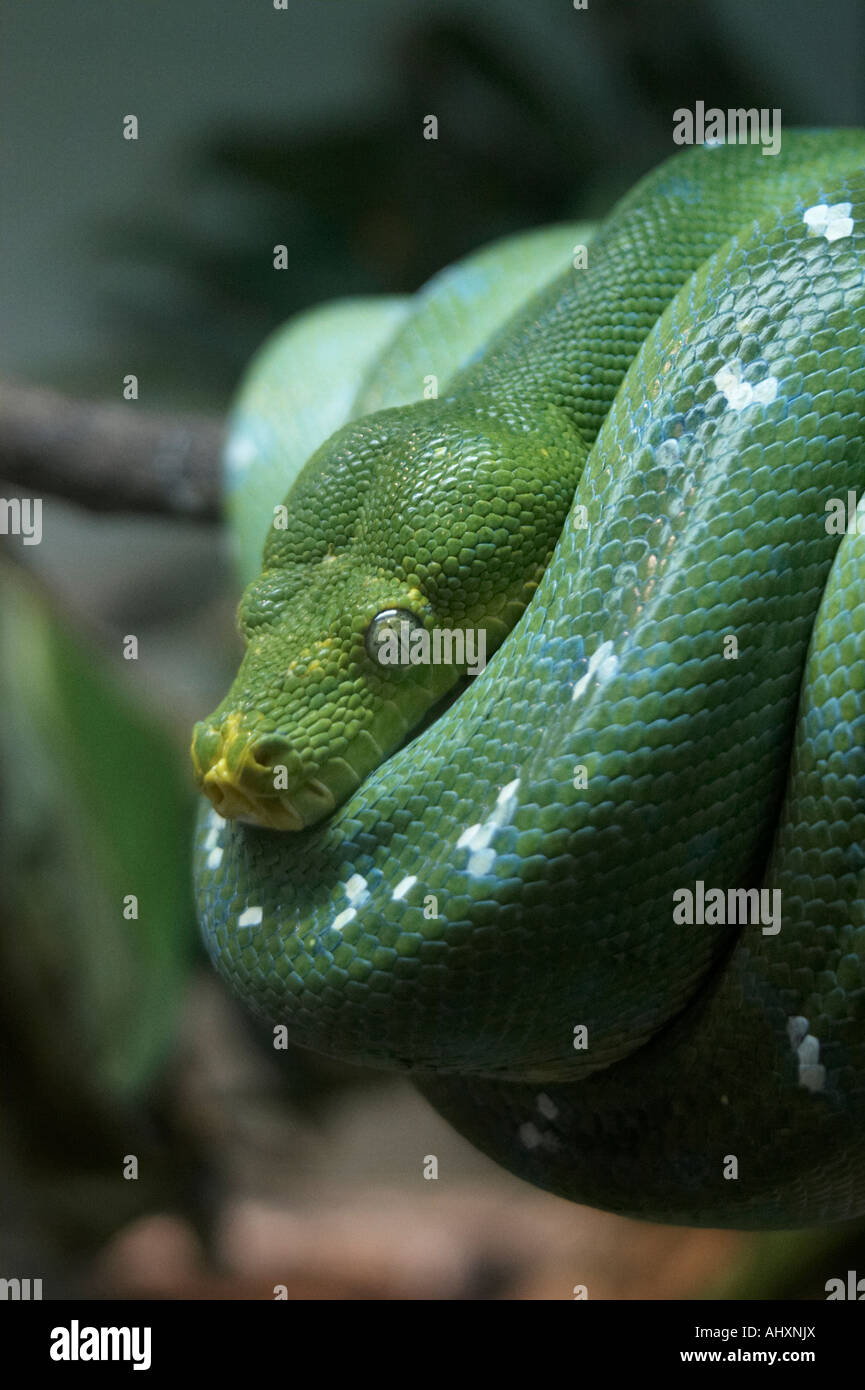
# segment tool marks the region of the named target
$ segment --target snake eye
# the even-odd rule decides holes
[[[375,615],[367,627],[364,638],[366,650],[371,659],[378,664],[386,666],[395,665],[405,665],[409,663],[409,639],[415,631],[424,630],[424,625],[417,615],[406,609],[393,608],[384,610]]]

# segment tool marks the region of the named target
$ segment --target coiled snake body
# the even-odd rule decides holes
[[[229,460],[236,528],[249,573],[250,534],[267,535],[262,569],[240,603],[246,653],[232,690],[192,741],[197,778],[214,805],[203,804],[195,850],[200,923],[214,962],[243,1000],[302,1045],[352,1060],[409,1070],[432,1103],[478,1146],[531,1182],[578,1201],[659,1220],[740,1227],[794,1226],[840,1219],[865,1210],[865,538],[854,525],[865,464],[865,134],[788,132],[777,159],[745,146],[696,147],[674,157],[637,185],[571,260],[574,228],[551,229],[482,253],[434,282],[416,301],[339,305],[289,329],[254,364],[235,410]],[[490,665],[470,684],[460,663],[383,666],[376,645],[401,623],[409,633],[484,632]]]

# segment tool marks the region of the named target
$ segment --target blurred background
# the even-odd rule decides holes
[[[6,8],[0,66],[0,276],[5,327],[0,344],[0,495],[44,496],[42,544],[0,538],[0,1277],[42,1278],[44,1295],[270,1298],[277,1283],[292,1297],[568,1299],[583,1284],[592,1298],[824,1297],[824,1282],[865,1260],[862,1225],[770,1236],[676,1230],[617,1219],[540,1194],[496,1168],[455,1135],[402,1080],[274,1049],[224,992],[198,946],[188,878],[193,793],[186,750],[191,723],[220,698],[238,657],[233,615],[238,592],[213,469],[222,421],[246,361],[266,335],[297,311],[335,296],[413,291],[441,267],[499,235],[552,221],[601,215],[637,177],[671,153],[672,111],[682,105],[781,107],[784,125],[865,123],[862,10],[858,0],[761,0],[593,0],[581,11],[568,0],[287,0],[285,10],[247,0],[89,0],[86,6],[15,0]],[[422,140],[423,116],[438,116],[439,140]],[[288,269],[273,271],[273,244],[289,247]],[[425,1155],[439,1157],[439,1180],[423,1180]],[[141,460],[158,478],[151,490],[137,487]],[[138,399],[123,401],[124,377],[137,376]],[[138,117],[138,140],[123,139],[123,119]],[[137,660],[123,655],[128,635],[138,637]],[[177,487],[178,463],[197,472]]]

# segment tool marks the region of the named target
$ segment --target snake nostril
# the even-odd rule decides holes
[[[250,751],[253,761],[261,768],[272,769],[278,766],[286,766],[290,771],[292,763],[297,762],[297,756],[288,740],[278,735],[269,735],[255,742]]]

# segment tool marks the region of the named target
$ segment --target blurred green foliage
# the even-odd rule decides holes
[[[301,309],[341,296],[412,292],[440,269],[496,237],[565,218],[593,218],[671,149],[671,112],[692,90],[711,103],[749,104],[755,90],[773,90],[764,77],[753,83],[762,57],[736,58],[711,7],[669,0],[663,5],[609,4],[558,28],[562,51],[553,63],[527,62],[514,33],[491,16],[419,15],[391,39],[388,97],[351,121],[309,126],[277,121],[261,129],[226,119],[222,129],[208,130],[188,146],[182,173],[183,206],[162,199],[134,220],[112,220],[103,232],[104,253],[122,267],[107,305],[112,322],[153,381],[216,398],[233,386],[251,354],[271,330]],[[275,274],[271,257],[275,243],[289,248],[289,266]],[[439,119],[439,139],[423,139],[423,120],[431,112]],[[797,120],[794,100],[785,105],[785,121]],[[574,80],[560,80],[571,60]]]
[[[121,695],[106,661],[54,611],[36,585],[13,566],[3,563],[0,569],[0,818],[0,1019],[6,1061],[0,1081],[3,1161],[20,1171],[31,1190],[53,1189],[64,1215],[45,1196],[44,1220],[72,1221],[76,1239],[111,1228],[120,1214],[153,1199],[154,1166],[144,1165],[144,1182],[121,1182],[123,1156],[153,1151],[155,1137],[146,1105],[155,1079],[172,1044],[195,945],[189,878],[190,803],[176,750],[155,723]],[[101,1200],[96,1206],[81,1202],[81,1187],[96,1182]]]

